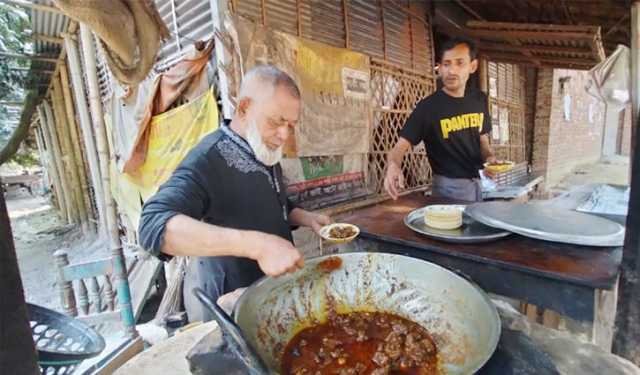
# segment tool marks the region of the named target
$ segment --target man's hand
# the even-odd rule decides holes
[[[305,226],[313,229],[315,233],[319,234],[321,228],[326,225],[331,224],[331,219],[329,216],[317,213],[307,211],[303,209],[299,208],[295,208],[290,214],[289,221],[291,225],[301,226]]]
[[[484,175],[488,178],[492,180],[496,180],[497,174],[493,172],[486,168],[484,168],[483,171]],[[491,155],[486,158],[485,162],[489,164],[493,164],[498,162],[497,158],[495,156]]]
[[[304,260],[300,252],[294,247],[292,243],[280,237],[274,235],[263,233],[258,233],[258,241],[255,242],[255,247],[254,254],[250,257],[257,261],[262,271],[269,276],[278,276],[286,273],[293,272],[304,266]]]
[[[394,163],[389,163],[388,166],[384,181],[384,188],[387,193],[395,200],[398,198],[400,190],[404,189],[404,181],[403,174],[401,168]]]
[[[320,235],[320,229],[324,226],[330,224],[331,224],[332,221],[330,217],[326,215],[317,213],[313,213],[309,212],[309,227],[313,229],[313,230],[316,234]]]

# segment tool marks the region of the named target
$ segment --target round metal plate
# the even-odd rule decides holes
[[[415,210],[409,213],[404,220],[405,225],[414,231],[430,238],[446,242],[466,244],[490,242],[509,236],[510,232],[490,227],[479,222],[467,215],[463,213],[463,224],[460,228],[452,230],[443,230],[437,229],[427,226],[424,222],[424,215],[426,207]]]
[[[545,205],[504,202],[486,202],[469,205],[465,212],[476,220],[487,225],[520,234],[524,236],[550,241],[588,246],[601,246],[606,247],[623,245],[625,232],[624,227],[610,220],[592,215]]]

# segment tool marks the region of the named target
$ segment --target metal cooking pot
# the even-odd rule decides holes
[[[411,320],[423,326],[431,333],[439,349],[441,366],[443,374],[472,374],[483,366],[497,348],[501,327],[497,311],[484,292],[470,282],[450,271],[432,263],[401,255],[378,253],[349,253],[338,255],[342,260],[341,267],[331,272],[324,271],[318,264],[331,256],[320,257],[308,260],[304,268],[296,273],[276,278],[266,277],[253,284],[239,299],[235,309],[234,317],[244,336],[271,371],[278,372],[282,355],[288,341],[301,330],[317,322],[326,321],[329,302],[334,305],[338,313],[346,313],[354,311],[373,311],[390,312]]]

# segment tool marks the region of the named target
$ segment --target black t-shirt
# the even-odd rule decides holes
[[[480,135],[486,134],[491,131],[491,120],[488,110],[486,94],[475,90],[461,98],[451,97],[442,90],[438,90],[433,94],[419,102],[400,133],[401,137],[406,139],[414,146],[423,141],[433,172],[437,174],[452,178],[478,178],[478,170],[483,168],[483,160],[480,149]]]

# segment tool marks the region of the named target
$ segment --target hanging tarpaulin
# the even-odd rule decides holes
[[[120,0],[98,1],[76,0],[54,0],[57,7],[66,15],[72,19],[86,24],[98,37],[110,69],[116,79],[123,84],[135,85],[145,79],[153,66],[162,41],[169,37],[169,32],[157,10],[152,0]]]
[[[370,76],[369,57],[363,54],[299,38],[254,24],[236,16],[233,21],[236,41],[242,62],[242,70],[246,71],[255,65],[269,63],[274,65],[291,75],[298,84],[301,91],[303,102],[301,119],[295,130],[295,136],[286,148],[286,155],[291,156],[306,157],[328,155],[363,154],[369,152],[371,115],[370,96]]]
[[[199,99],[159,115],[153,117],[149,126],[149,134],[147,156],[144,163],[137,171],[130,174],[134,182],[139,186],[142,199],[146,200],[157,191],[158,187],[168,179],[178,165],[190,150],[206,135],[218,128],[218,111],[216,102],[210,89]]]
[[[585,90],[591,95],[606,102],[607,104],[621,109],[627,105],[630,101],[630,71],[631,61],[629,48],[623,45],[618,45],[617,49],[605,60],[598,64],[589,71],[589,79],[586,85]]]
[[[217,129],[219,120],[217,104],[210,89],[199,98],[189,103],[153,117],[148,127],[149,135],[147,157],[138,170],[130,174],[118,171],[117,166],[112,162],[112,183],[111,190],[115,200],[136,227],[139,219],[142,206],[141,202],[147,199],[156,192],[160,185],[165,182],[188,153],[203,137]]]
[[[193,44],[193,49],[187,52],[184,58],[169,70],[157,76],[147,93],[138,91],[140,95],[145,95],[144,110],[141,112],[134,110],[136,116],[128,120],[135,119],[136,137],[126,141],[127,145],[123,159],[122,168],[124,172],[131,173],[135,172],[145,160],[147,156],[148,138],[148,126],[152,117],[163,113],[180,98],[189,101],[199,97],[209,89],[207,69],[210,56],[214,48],[214,43],[211,39],[208,43],[201,42]]]

